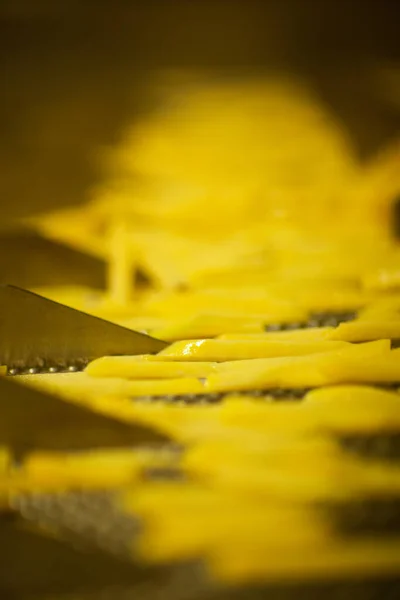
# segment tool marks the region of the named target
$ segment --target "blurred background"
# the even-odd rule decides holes
[[[400,47],[398,35],[399,3],[395,0],[318,0],[206,0],[189,2],[180,0],[113,1],[99,0],[2,0],[0,7],[0,53],[3,87],[0,97],[0,146],[1,242],[0,279],[28,286],[67,282],[102,287],[105,281],[104,255],[73,244],[44,233],[54,226],[51,220],[46,226],[27,226],[26,217],[45,217],[64,208],[81,207],[110,188],[108,181],[124,180],[134,172],[143,187],[161,175],[159,166],[165,155],[143,144],[143,140],[158,139],[156,131],[172,130],[166,122],[180,123],[178,115],[186,113],[186,123],[201,122],[207,108],[203,131],[214,131],[226,105],[237,99],[231,118],[238,124],[243,98],[243,111],[254,112],[250,120],[264,123],[258,129],[265,138],[275,117],[270,104],[254,105],[254,98],[275,98],[274,111],[282,100],[282,123],[288,114],[297,124],[302,120],[302,138],[295,128],[283,134],[278,126],[266,145],[272,149],[283,136],[291,137],[290,154],[304,155],[304,134],[309,114],[315,131],[319,122],[327,147],[336,144],[342,162],[368,171],[388,149],[391,174],[398,157],[392,154],[400,132]],[[269,169],[255,158],[250,134],[234,133],[226,143],[227,148],[237,139],[237,148],[264,172]],[[130,148],[131,168],[115,168],[119,148]],[[201,167],[208,148],[216,146],[213,137],[209,137],[193,160]],[[185,146],[174,132],[175,147],[165,135],[167,148]],[[386,195],[393,194],[393,207],[397,188],[392,176]],[[171,166],[163,176],[182,177]],[[189,127],[181,125],[179,135],[193,135]],[[134,140],[126,133],[134,131],[137,123],[140,129]],[[297,89],[300,107],[319,108],[293,108]],[[207,89],[214,89],[215,96],[202,96]],[[215,135],[225,136],[228,126]],[[179,152],[172,160],[180,162]],[[82,215],[81,220],[96,218]],[[327,157],[327,164],[337,159]]]

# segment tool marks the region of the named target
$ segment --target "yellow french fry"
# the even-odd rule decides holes
[[[380,340],[379,341],[356,345],[350,345],[342,349],[305,356],[250,360],[224,363],[217,367],[217,373],[207,378],[206,387],[211,391],[231,391],[259,389],[267,389],[275,387],[288,388],[295,387],[314,387],[339,382],[346,364],[353,358],[359,365],[364,364],[370,358],[372,363],[377,357],[382,358],[381,362],[384,363],[386,356],[390,356],[390,340]]]
[[[204,378],[211,374],[215,369],[215,365],[210,362],[175,362],[171,361],[165,362],[159,361],[138,361],[137,357],[123,356],[112,356],[97,359],[90,363],[86,369],[86,373],[93,377],[136,379],[174,379],[182,377],[193,377]]]
[[[399,396],[397,393],[359,385],[343,385],[323,388],[311,391],[305,396],[304,407],[308,410],[316,428],[344,433],[349,432],[361,433],[366,432],[375,432],[380,433],[387,431],[400,430]]]
[[[327,339],[334,340],[339,340],[351,342],[364,342],[382,339],[400,339],[400,320],[369,320],[363,319],[341,324],[335,329],[330,332]]]
[[[222,340],[255,340],[278,341],[309,342],[330,340],[330,334],[334,331],[334,327],[316,327],[314,328],[310,328],[287,330],[278,331],[274,332],[270,331],[265,331],[261,333],[244,333],[238,332],[226,333],[219,335],[217,339]]]
[[[203,340],[191,340],[176,342],[160,352],[157,356],[170,360],[214,361],[218,362],[259,358],[266,358],[300,356],[332,351],[347,347],[346,342],[336,341],[314,341],[306,342],[253,339],[249,340],[216,340],[207,339]]]

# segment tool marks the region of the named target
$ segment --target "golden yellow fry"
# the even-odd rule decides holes
[[[312,354],[345,348],[347,343],[339,341],[312,341],[308,342],[265,340],[261,339],[241,340],[191,340],[176,342],[160,352],[158,356],[170,360],[214,361],[218,362],[259,358],[287,357]]]
[[[237,331],[230,333],[226,333],[219,335],[217,339],[222,340],[254,340],[277,341],[310,342],[330,340],[330,334],[334,331],[333,327],[317,327],[315,328],[311,328],[287,330],[278,331],[274,332],[270,331],[265,331],[261,333],[244,333]]]
[[[248,360],[223,363],[217,367],[217,373],[208,377],[206,385],[210,391],[233,391],[250,389],[267,389],[277,387],[285,388],[314,387],[338,382],[346,381],[346,366],[352,358],[360,365],[364,364],[364,370],[359,372],[361,378],[367,369],[365,367],[379,359],[383,364],[390,353],[390,340],[380,340],[379,341],[356,345],[349,345],[341,349],[312,355],[266,359]],[[395,376],[392,369],[391,377]],[[347,382],[353,382],[350,378]]]
[[[105,357],[97,359],[89,364],[86,369],[86,373],[93,377],[137,379],[173,379],[183,377],[191,377],[204,378],[211,374],[215,369],[215,364],[210,362],[197,362],[193,363],[185,362],[174,362],[170,361],[166,362],[158,361],[138,361],[136,357],[124,356],[117,356],[113,357]]]
[[[372,320],[370,321],[366,320],[357,320],[350,322],[340,324],[336,329],[329,333],[328,339],[335,340],[339,340],[351,342],[363,342],[384,339],[400,339],[400,320]]]

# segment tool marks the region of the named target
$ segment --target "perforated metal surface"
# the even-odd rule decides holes
[[[400,461],[400,430],[389,431],[375,432],[368,434],[355,432],[351,434],[343,435],[338,438],[341,447],[346,451],[366,459],[375,459],[389,461]],[[400,397],[399,399],[399,411],[400,409]]]
[[[332,524],[335,530],[338,535],[364,537],[374,537],[375,539],[393,537],[397,538],[400,534],[400,495],[367,497],[359,499],[355,499],[340,503],[327,503],[321,508],[324,515]]]
[[[54,533],[61,538],[83,547],[99,548],[113,554],[127,558],[132,556],[133,545],[140,528],[138,521],[132,516],[124,513],[118,505],[118,500],[115,493],[102,491],[69,492],[56,494],[43,494],[23,495],[15,497],[12,502],[12,508],[17,511],[25,520]]]
[[[316,388],[308,387],[300,387],[296,388],[277,388],[250,390],[233,390],[224,392],[197,394],[181,394],[153,395],[139,396],[131,398],[132,402],[145,403],[163,402],[169,404],[185,406],[196,405],[211,405],[220,403],[228,396],[233,395],[254,398],[258,398],[267,402],[296,401],[302,400],[308,392]],[[398,392],[400,388],[400,383],[394,382],[392,383],[368,383],[369,386],[384,390]]]
[[[288,401],[301,400],[311,388],[273,388],[275,389],[257,390],[233,391],[216,393],[190,394],[149,395],[132,398],[132,402],[142,402],[147,403],[161,402],[169,404],[186,406],[195,405],[207,405],[218,404],[226,397],[233,394],[236,395],[263,399],[266,401]]]
[[[286,331],[300,329],[323,327],[336,327],[341,323],[350,321],[356,319],[357,313],[353,311],[345,311],[343,312],[325,312],[311,313],[307,321],[286,322],[269,324],[265,328],[266,332]]]

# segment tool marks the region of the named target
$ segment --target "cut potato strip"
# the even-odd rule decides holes
[[[30,486],[43,489],[57,489],[62,484],[70,486],[84,486],[89,489],[93,487],[109,488],[118,485],[128,484],[138,478],[139,474],[145,463],[141,454],[130,450],[119,450],[95,451],[71,454],[43,453],[35,453],[29,456],[24,463],[23,468]]]
[[[36,375],[22,376],[18,378],[25,383],[56,394],[72,401],[83,402],[89,402],[103,397],[122,398],[156,395],[204,393],[204,385],[196,378],[189,378],[157,380],[150,379],[146,380],[131,381],[120,378],[100,378],[92,377],[85,373],[75,373],[77,374],[47,375]]]
[[[340,349],[346,347],[346,342],[336,341],[329,341],[301,342],[266,340],[190,340],[173,343],[158,354],[158,356],[168,360],[183,360],[194,361],[199,360],[217,362],[258,358],[280,357],[306,355]]]
[[[330,335],[334,330],[333,326],[332,327],[309,328],[285,330],[273,332],[271,331],[265,331],[261,333],[244,333],[240,332],[226,333],[221,335],[216,339],[223,340],[249,340],[282,341],[305,342],[325,341],[331,339]]]
[[[142,558],[151,562],[169,563],[178,560],[196,559],[199,555],[208,556],[213,549],[221,547],[221,540],[229,539],[230,543],[242,545],[255,536],[261,536],[264,541],[261,545],[265,551],[282,551],[289,548],[298,550],[315,546],[320,547],[328,536],[328,529],[321,526],[316,517],[309,511],[307,521],[298,509],[290,511],[276,507],[253,503],[249,505],[235,506],[227,496],[224,509],[218,501],[207,510],[199,506],[193,507],[197,518],[193,518],[193,513],[188,510],[173,514],[167,513],[163,518],[157,513],[151,515],[151,526],[145,536],[140,540],[139,551]],[[281,530],[283,523],[290,529],[290,534],[283,541]],[[238,524],[232,529],[232,523]]]
[[[390,268],[385,268],[369,273],[362,278],[362,284],[366,290],[381,291],[385,291],[389,290],[398,291],[400,288],[400,270],[398,266]]]
[[[326,351],[304,356],[299,356],[251,359],[228,361],[216,364],[216,369],[218,373],[228,371],[235,371],[261,367],[271,365],[289,364],[293,361],[296,363],[300,361],[319,361],[321,356],[327,355],[329,359],[336,356],[344,359],[354,357],[362,359],[372,358],[378,356],[398,353],[395,351],[390,351],[391,345],[390,340],[377,340],[377,341],[355,344],[348,343],[341,347],[332,350],[327,353]]]
[[[379,341],[352,346],[334,351],[305,356],[289,357],[225,363],[217,367],[217,373],[207,379],[206,386],[211,391],[233,391],[257,389],[268,389],[276,387],[286,388],[313,387],[342,382],[353,382],[346,379],[345,366],[352,357],[358,360],[357,364],[363,364],[364,371],[379,358],[383,364],[390,355],[390,343],[387,339]]]
[[[191,377],[204,378],[211,374],[215,369],[215,364],[210,362],[176,362],[170,361],[166,362],[158,361],[138,361],[136,357],[124,356],[115,356],[97,359],[88,365],[85,372],[92,377],[110,377],[132,379],[173,379],[183,377]]]
[[[398,394],[365,386],[349,385],[341,385],[313,390],[306,395],[305,402],[306,412],[309,412],[316,425],[323,430],[334,431],[342,433],[350,432],[354,433],[377,432],[400,430],[400,398]]]
[[[384,339],[400,339],[400,320],[397,321],[393,320],[373,320],[369,321],[365,320],[356,320],[354,321],[340,324],[336,329],[329,333],[328,339],[335,340],[339,340],[351,342],[363,342]]]
[[[270,444],[272,440],[283,437],[306,436],[312,434],[326,436],[331,434],[368,433],[400,430],[400,399],[397,393],[361,385],[338,385],[318,388],[307,393],[302,403],[285,402],[281,403],[267,403],[240,395],[233,395],[226,397],[218,415],[219,422],[233,428],[233,433],[237,436],[235,445],[239,445],[240,431],[246,431],[254,436],[253,441],[247,439],[245,445],[260,444],[257,434],[264,434],[264,443]]]
[[[268,290],[245,290],[239,289],[233,294],[231,290],[216,290],[162,294],[155,296],[146,303],[146,310],[150,313],[158,316],[167,317],[174,320],[186,318],[189,320],[193,319],[193,315],[209,314],[214,315],[222,314],[224,320],[232,319],[237,321],[243,319],[267,323],[303,321],[307,319],[309,311],[294,301],[272,295]]]
[[[377,356],[371,360],[366,360],[360,357],[349,357],[345,360],[326,362],[324,366],[324,376],[334,383],[399,383],[400,388],[400,354],[397,349],[388,354]]]
[[[220,313],[214,314],[201,314],[191,319],[174,323],[164,327],[153,330],[153,336],[167,341],[173,341],[185,339],[206,338],[218,336],[224,332],[231,330],[245,332],[262,332],[264,329],[264,324],[271,320],[271,316],[265,315],[253,316],[244,314],[244,315],[231,316]]]
[[[289,583],[289,589],[304,582],[305,593],[313,597],[310,580],[314,579],[317,598],[320,592],[320,583],[328,577],[329,582],[348,578],[352,595],[357,588],[352,585],[359,578],[365,583],[367,582],[366,573],[371,577],[378,576],[384,581],[384,576],[395,577],[400,570],[400,557],[398,541],[386,540],[378,541],[330,539],[324,548],[316,545],[305,550],[294,547],[284,549],[284,561],[281,552],[262,543],[256,535],[248,544],[233,545],[221,544],[214,549],[208,560],[212,575],[219,581],[232,585],[240,585],[264,582],[267,586],[269,582],[284,581]]]

